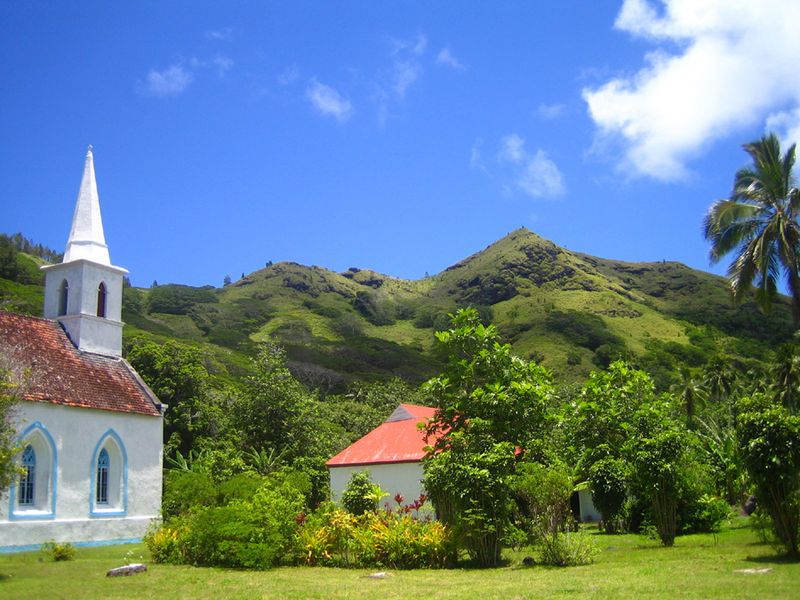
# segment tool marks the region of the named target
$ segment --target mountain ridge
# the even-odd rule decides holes
[[[417,382],[435,373],[442,364],[434,351],[434,330],[448,326],[447,315],[462,306],[475,306],[486,321],[493,321],[517,354],[543,362],[565,381],[578,381],[616,356],[628,357],[654,373],[662,388],[671,382],[680,368],[695,368],[714,354],[728,354],[755,365],[792,333],[788,299],[781,297],[770,315],[761,315],[752,302],[733,307],[725,279],[675,262],[632,262],[601,258],[565,249],[525,228],[520,228],[432,276],[410,281],[354,266],[342,272],[286,261],[269,265],[221,288],[174,285],[125,289],[123,312],[126,344],[142,338],[171,339],[207,346],[235,375],[260,341],[275,340],[285,346],[293,371],[310,385],[339,390],[352,381],[398,376]],[[0,307],[18,295],[17,283],[0,281]]]

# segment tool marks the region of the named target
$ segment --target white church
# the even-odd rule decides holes
[[[152,520],[160,515],[162,484],[162,446],[163,416],[165,408],[121,355],[123,324],[121,320],[123,277],[128,271],[111,264],[102,224],[91,146],[86,156],[84,170],[63,262],[42,267],[45,273],[44,319],[0,311],[0,358],[25,375],[24,393],[13,415],[18,432],[20,475],[0,497],[0,553],[35,549],[48,540],[86,545],[140,541]]]

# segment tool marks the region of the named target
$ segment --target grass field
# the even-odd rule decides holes
[[[387,598],[509,598],[571,597],[596,598],[796,598],[800,593],[800,564],[778,558],[770,547],[760,542],[743,520],[718,535],[679,536],[674,548],[663,548],[656,542],[637,535],[609,536],[593,533],[602,551],[594,565],[569,568],[521,567],[522,553],[510,553],[507,567],[487,570],[474,569],[391,571],[385,579],[371,579],[366,576],[375,571],[300,567],[286,567],[260,572],[171,566],[150,564],[144,545],[113,546],[79,549],[74,562],[49,562],[38,553],[0,555],[0,598],[16,599],[75,598]],[[130,577],[106,578],[107,569],[142,560],[148,564],[148,572]]]

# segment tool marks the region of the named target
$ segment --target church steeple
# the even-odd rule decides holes
[[[92,147],[90,144],[86,154],[83,175],[73,217],[72,224],[63,262],[68,262],[80,259],[90,260],[99,264],[110,265],[110,258],[104,235],[94,168]]]
[[[104,234],[94,168],[92,146],[88,147],[84,168],[63,263],[41,267],[45,272],[45,290],[44,317],[59,320],[75,346],[84,351],[113,356],[121,356],[122,323],[121,318],[122,292],[122,278],[128,271],[111,264]]]

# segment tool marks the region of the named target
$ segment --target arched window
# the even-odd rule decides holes
[[[22,455],[22,474],[19,486],[19,505],[29,507],[35,504],[36,457],[35,451],[29,443],[25,448]]]
[[[96,503],[105,505],[108,504],[108,492],[110,459],[107,451],[104,447],[100,452],[97,463],[96,484]]]
[[[97,316],[104,318],[106,317],[106,306],[107,292],[106,287],[104,282],[101,282],[98,287],[97,306]]]
[[[57,486],[58,456],[55,441],[41,422],[36,421],[25,429],[17,438],[19,445],[23,448],[19,463],[20,475],[11,485],[10,491],[9,520],[55,519]]]
[[[109,429],[100,438],[92,454],[90,475],[91,479],[89,490],[90,510],[90,517],[120,516],[127,514],[127,454],[121,438],[113,429]]]
[[[62,316],[67,314],[68,304],[68,296],[69,286],[66,278],[61,284],[59,290],[58,316]]]

